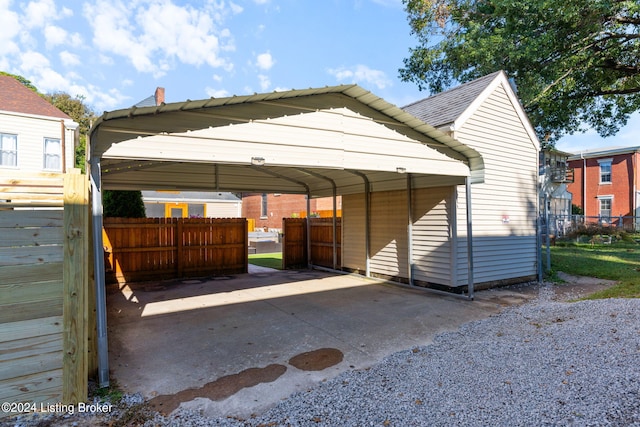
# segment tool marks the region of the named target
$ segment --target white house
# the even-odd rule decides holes
[[[0,75],[0,168],[6,170],[13,170],[29,172],[65,172],[74,167],[75,159],[75,148],[78,135],[78,124],[67,115],[11,76]]]
[[[484,182],[471,185],[473,276],[476,287],[516,282],[535,278],[537,270],[537,235],[536,221],[538,210],[539,141],[505,73],[497,72],[406,106],[405,110],[479,152],[482,156],[485,167]],[[425,248],[416,249],[416,268],[424,281],[457,286],[467,283],[467,228],[464,214],[466,209],[465,187],[458,186],[453,188],[439,188],[437,194],[432,194],[432,205],[439,207],[439,217],[430,211],[422,218],[416,215],[417,227],[424,230],[425,239],[431,244]],[[435,236],[439,236],[440,244],[451,250],[444,252],[441,246],[434,246]],[[445,227],[445,219],[457,216],[457,221],[450,221],[451,226]]]

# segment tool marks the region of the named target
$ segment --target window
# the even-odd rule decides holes
[[[611,183],[611,167],[612,163],[611,159],[607,159],[605,160],[598,160],[599,165],[600,169],[600,183]]]
[[[60,139],[46,138],[44,140],[44,163],[43,167],[47,170],[52,170],[61,171],[61,143]]]
[[[267,216],[267,194],[265,193],[263,193],[261,197],[261,218],[266,218]]]
[[[0,133],[0,166],[10,166],[17,167],[17,135],[8,134],[4,134]]]
[[[612,196],[608,196],[604,197],[599,197],[599,214],[601,218],[608,221],[610,219],[612,211]]]

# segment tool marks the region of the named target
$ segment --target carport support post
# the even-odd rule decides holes
[[[465,178],[466,196],[466,206],[467,228],[467,253],[468,275],[468,296],[471,301],[474,297],[474,280],[473,257],[473,244],[472,221],[472,209],[471,186],[469,177]]]
[[[336,220],[337,212],[337,191],[335,183],[333,185],[333,216],[332,220],[333,234],[333,269],[336,270],[337,268],[337,218]]]
[[[97,339],[98,367],[98,383],[101,388],[109,386],[108,348],[107,333],[105,275],[104,254],[102,234],[103,222],[103,213],[100,162],[98,157],[91,157],[90,164],[90,175],[92,190],[92,221],[94,264],[94,277],[96,300],[96,317]]]
[[[414,286],[413,267],[413,227],[412,204],[412,175],[407,173],[407,210],[408,214],[407,235],[407,241],[408,249],[407,247],[408,263],[408,277],[409,285]]]
[[[308,191],[306,199],[306,209],[307,213],[306,226],[306,230],[307,238],[306,236],[307,254],[307,264],[308,268],[312,268],[311,249],[311,228],[310,205],[311,193]]]

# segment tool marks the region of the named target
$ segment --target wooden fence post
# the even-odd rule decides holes
[[[178,277],[183,277],[183,268],[185,263],[183,257],[184,257],[183,244],[184,239],[183,232],[183,218],[177,218],[176,223],[174,236],[175,236],[177,252],[176,260],[177,266],[177,271]]]
[[[74,170],[76,173],[65,174],[64,181],[64,249],[63,272],[63,386],[62,395],[63,403],[72,404],[87,401],[88,371],[87,349],[88,327],[88,265],[90,261],[87,257],[88,253],[89,234],[88,223],[88,184],[87,177]]]

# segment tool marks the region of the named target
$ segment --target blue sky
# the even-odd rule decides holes
[[[42,92],[67,92],[73,96],[80,95],[98,112],[129,107],[154,93],[156,87],[165,87],[167,102],[293,89],[355,83],[400,107],[429,95],[412,84],[400,82],[398,73],[408,52],[417,43],[410,33],[401,0],[206,0],[189,2],[176,0],[97,0],[87,1],[65,0],[0,0],[0,70],[26,77]],[[560,150],[572,151],[617,145],[640,145],[640,115],[636,115],[614,138],[602,139],[592,132],[564,138],[556,145]]]

